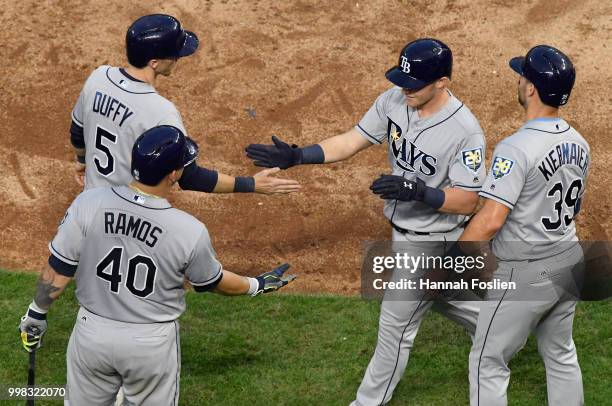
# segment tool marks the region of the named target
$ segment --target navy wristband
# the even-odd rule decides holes
[[[234,193],[251,193],[255,191],[255,181],[253,177],[235,177]]]
[[[437,210],[443,206],[445,199],[445,192],[441,189],[425,186],[424,194],[423,197],[422,202],[433,208]]]
[[[325,158],[323,148],[318,144],[311,145],[301,148],[301,152],[302,158],[300,164],[321,164],[325,162]]]
[[[27,313],[28,317],[35,318],[33,319],[40,320],[46,320],[47,316],[46,313],[40,313],[30,308],[28,308],[28,312]]]

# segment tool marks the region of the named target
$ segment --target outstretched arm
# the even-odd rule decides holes
[[[347,159],[371,145],[357,130],[352,129],[344,133],[324,140],[319,143],[300,148],[296,145],[290,145],[282,141],[276,136],[272,137],[273,144],[251,144],[246,148],[247,156],[253,160],[256,166],[267,167],[278,167],[282,169],[286,169],[293,166],[305,164],[317,164],[337,162]]]
[[[295,279],[295,275],[284,275],[284,272],[290,267],[289,264],[284,264],[271,271],[260,275],[255,278],[241,276],[229,271],[224,270],[221,278],[212,291],[212,292],[228,296],[247,295],[255,296],[262,293],[268,293],[280,289]]]
[[[349,158],[372,145],[372,143],[365,138],[354,128],[342,134],[326,139],[319,143],[324,153],[325,163],[331,163],[345,160]]]
[[[180,188],[187,190],[198,191],[212,193],[250,193],[275,194],[297,192],[301,187],[297,181],[273,177],[272,175],[279,171],[276,169],[270,169],[262,171],[251,177],[234,177],[205,168],[199,166],[194,162],[186,167],[179,181]]]

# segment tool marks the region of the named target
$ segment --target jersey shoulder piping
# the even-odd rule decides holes
[[[142,208],[154,210],[165,210],[170,209],[173,207],[171,206],[158,208],[145,206],[131,201],[132,200],[127,199],[116,192],[114,188],[111,188],[112,192],[120,198],[130,203]]]
[[[559,131],[556,132],[539,129],[531,127],[525,127],[524,130],[532,130],[546,133],[555,134],[561,134],[570,130],[572,126],[568,126],[566,129]]]
[[[108,80],[115,86],[121,90],[128,93],[135,94],[156,94],[156,92],[155,91],[143,92],[138,92],[130,91],[121,87],[112,80],[109,75],[109,71],[111,68],[112,67],[108,67],[106,70],[105,74]]]
[[[420,131],[416,137],[415,138],[414,142],[416,142],[420,136],[422,134],[426,131],[445,122],[455,115],[464,105],[464,103],[461,103],[461,105],[447,117],[440,121]]]
[[[493,198],[499,199],[507,203],[512,206],[513,209],[515,206],[515,204],[509,201],[508,200],[494,194],[482,190],[478,193],[484,197],[490,196],[491,197],[495,197]]]
[[[359,124],[357,124],[357,126],[364,134],[365,135],[373,141],[378,144],[382,144],[382,142],[378,140],[378,139],[371,135]]]

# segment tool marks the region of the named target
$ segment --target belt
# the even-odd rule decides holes
[[[444,234],[453,231],[457,228],[463,228],[467,225],[468,221],[465,222],[452,229],[447,231],[433,232],[426,232],[416,231],[405,229],[395,224],[390,220],[389,222],[394,229],[399,232],[403,234],[425,235],[440,234]]]
[[[408,230],[400,227],[392,222],[393,221],[389,221],[389,222],[394,229],[399,232],[403,234],[407,234],[407,233],[411,234],[420,235],[429,235],[432,233],[428,232],[424,232]]]

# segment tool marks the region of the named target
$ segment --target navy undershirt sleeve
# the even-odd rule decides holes
[[[75,148],[79,148],[80,149],[85,148],[84,135],[83,131],[83,127],[80,126],[73,121],[72,120],[70,130],[71,138],[70,136],[71,143]]]
[[[184,190],[188,190],[212,193],[218,181],[218,175],[217,171],[207,169],[199,166],[194,162],[185,167],[182,175],[179,181],[179,186]]]

